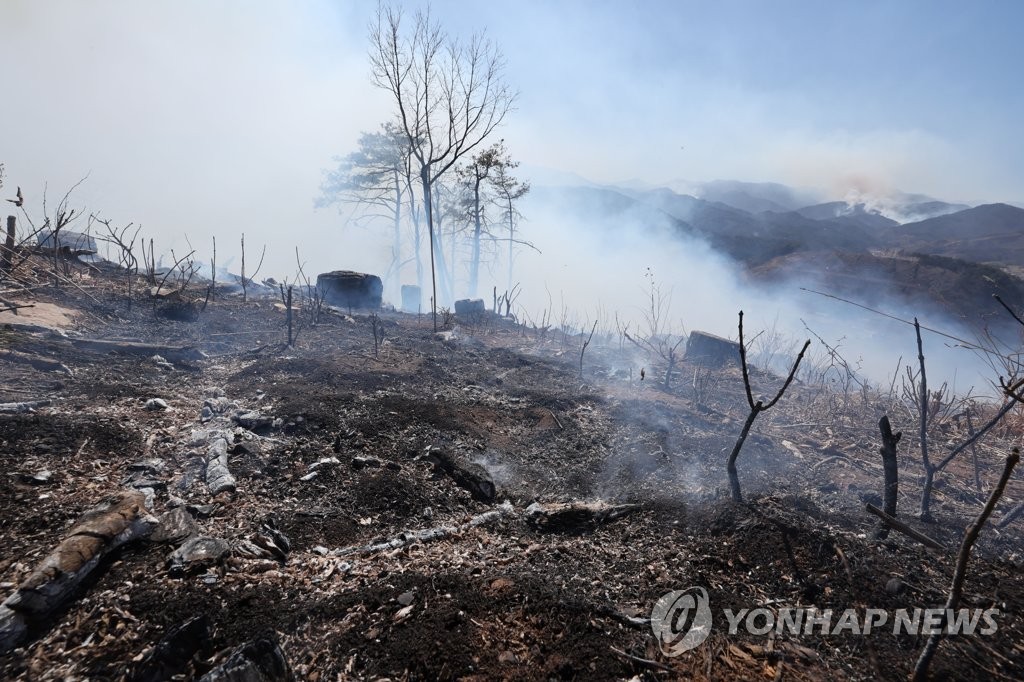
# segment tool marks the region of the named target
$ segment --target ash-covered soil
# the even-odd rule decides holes
[[[315,326],[304,324],[293,347],[285,347],[284,313],[271,301],[215,300],[191,322],[162,319],[144,302],[129,312],[110,284],[96,279],[88,291],[36,289],[18,300],[53,303],[76,313],[67,335],[202,348],[206,359],[170,361],[75,348],[67,338],[0,316],[2,348],[59,361],[69,373],[0,360],[0,402],[53,401],[31,412],[0,415],[0,578],[5,596],[52,550],[83,511],[146,476],[156,517],[184,507],[202,535],[224,540],[234,549],[219,561],[172,571],[167,558],[182,541],[132,541],[105,559],[65,606],[34,627],[24,644],[0,658],[3,679],[133,680],[167,631],[197,615],[208,617],[210,637],[181,663],[180,679],[199,677],[221,663],[234,648],[264,633],[276,637],[297,679],[906,679],[926,639],[882,628],[870,634],[729,634],[721,609],[807,607],[841,610],[935,608],[944,605],[963,529],[980,510],[1010,446],[1020,442],[1020,420],[1013,415],[978,445],[981,490],[975,489],[973,458],[965,453],[940,476],[930,524],[915,519],[922,476],[913,420],[890,396],[799,382],[756,423],[738,462],[746,504],[730,502],[724,463],[748,412],[739,368],[705,371],[683,360],[668,390],[660,384],[665,367],[614,339],[594,339],[579,366],[581,339],[489,317],[455,324],[454,335],[437,337],[427,316],[381,313],[385,340],[375,356],[370,317],[326,311]],[[963,606],[999,609],[997,633],[946,638],[932,668],[937,678],[1018,679],[1024,676],[1020,522],[984,528],[970,563]],[[661,595],[693,586],[707,589],[715,618],[709,641],[679,656],[665,656],[646,620]],[[882,475],[877,420],[886,412],[901,431],[899,516],[947,548],[933,551],[896,532],[880,543],[864,502],[881,503]],[[596,502],[639,505],[634,512],[605,522],[542,530],[526,521],[531,503]],[[214,495],[194,470],[214,424],[229,431],[228,463],[236,489]],[[431,455],[436,450],[493,477],[496,499],[480,501]],[[236,549],[270,523],[291,542],[285,557],[252,557]],[[994,515],[995,522],[1024,498],[1018,472]],[[932,434],[934,450],[965,438],[966,427],[955,425]],[[755,371],[757,389],[773,395],[782,379]],[[268,419],[249,428],[229,421],[231,414],[255,412]],[[383,542],[433,528],[450,529],[432,538],[416,536],[390,547]],[[209,401],[223,411],[202,417]],[[168,409],[146,409],[154,397]]]

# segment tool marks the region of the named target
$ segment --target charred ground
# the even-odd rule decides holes
[[[455,334],[437,337],[427,317],[384,313],[386,341],[375,357],[368,317],[329,312],[300,332],[294,348],[284,347],[284,314],[274,301],[218,297],[194,321],[167,321],[145,305],[128,312],[113,280],[79,272],[77,289],[41,287],[19,294],[21,303],[50,303],[72,311],[75,322],[66,335],[200,346],[208,358],[160,364],[150,358],[82,351],[63,337],[4,313],[3,347],[62,362],[68,374],[1,361],[0,403],[45,398],[53,403],[32,413],[0,415],[0,539],[0,579],[8,592],[58,543],[74,518],[123,486],[136,461],[163,459],[153,513],[166,512],[172,496],[191,507],[203,534],[234,541],[271,519],[292,542],[286,562],[231,557],[206,571],[173,575],[165,562],[174,545],[143,541],[121,548],[63,610],[39,625],[26,645],[0,659],[0,675],[10,679],[128,679],[169,628],[204,613],[213,631],[206,647],[187,663],[186,675],[201,675],[258,632],[274,631],[299,679],[597,679],[906,678],[925,638],[879,631],[869,637],[728,635],[718,621],[707,644],[676,658],[663,657],[649,627],[637,623],[663,593],[693,585],[706,586],[714,609],[813,605],[819,608],[933,608],[945,602],[958,540],[997,477],[1006,448],[1020,440],[1020,421],[1012,417],[978,448],[983,491],[975,489],[969,456],[960,457],[940,479],[930,525],[914,521],[921,474],[910,416],[885,396],[801,383],[757,423],[739,462],[747,505],[730,503],[723,465],[747,411],[739,369],[727,366],[705,376],[712,389],[698,396],[689,378],[702,369],[683,361],[672,390],[658,386],[652,365],[608,338],[590,347],[579,375],[579,339],[488,317],[458,324]],[[1024,673],[1020,530],[986,528],[970,565],[965,606],[1000,609],[998,632],[990,637],[953,637],[943,643],[933,669],[941,677],[1019,679]],[[205,486],[176,487],[189,465],[189,443],[206,399],[221,394],[242,407],[280,420],[267,429],[237,429],[229,459],[238,490],[211,498]],[[898,534],[874,543],[875,522],[862,508],[880,497],[882,482],[876,423],[884,412],[907,434],[901,448],[901,516],[950,548],[935,553]],[[639,504],[639,511],[607,524],[544,533],[523,521],[531,502],[596,501]],[[435,541],[339,557],[329,551],[387,540],[410,530],[462,524],[509,501],[514,512]],[[428,447],[487,468],[499,488],[496,503],[479,502],[435,464]],[[936,449],[963,438],[962,426],[933,434]],[[1018,475],[999,508],[1003,513],[1024,497]],[[754,382],[771,394],[781,379],[758,372]],[[341,462],[305,480],[313,464],[332,456]],[[166,400],[168,410],[145,410],[150,398]],[[45,468],[54,476],[40,485],[30,475]]]

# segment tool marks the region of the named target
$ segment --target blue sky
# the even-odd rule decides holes
[[[1023,119],[1024,2],[991,2],[460,2],[433,2],[433,15],[455,36],[485,29],[507,56],[507,78],[520,92],[518,106],[499,133],[526,168],[565,170],[603,183],[635,178],[653,184],[723,178],[819,186],[836,198],[904,190],[964,201],[1024,201],[1024,146],[1018,124]],[[142,222],[172,242],[186,224],[193,240],[240,226],[267,240],[284,224],[327,238],[337,227],[337,216],[311,210],[323,169],[391,114],[390,101],[368,83],[367,30],[376,2],[206,0],[6,0],[0,22],[0,63],[4,64],[5,105],[0,108],[0,161],[6,162],[8,179],[37,199],[45,182],[61,189],[90,171],[81,199],[111,215]]]

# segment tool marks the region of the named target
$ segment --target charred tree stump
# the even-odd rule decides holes
[[[694,331],[688,337],[684,359],[690,362],[702,364],[707,367],[720,367],[730,364],[735,364],[740,354],[740,344],[735,342],[706,332]]]
[[[349,271],[334,271],[318,275],[316,283],[317,289],[323,292],[324,300],[329,304],[348,309],[357,309],[364,308],[376,310],[382,306],[383,284],[379,276]]]
[[[455,313],[460,316],[480,315],[486,312],[485,304],[482,299],[463,299],[455,301],[454,305]]]
[[[292,309],[293,287],[288,285],[286,299],[287,332],[287,346],[292,348],[293,342],[293,314]]]
[[[147,536],[157,524],[144,505],[145,496],[137,490],[123,493],[85,513],[70,530],[63,541],[34,570],[0,606],[0,653],[5,653],[18,646],[27,635],[29,627],[39,624],[64,604],[103,558],[125,543]]]
[[[5,245],[0,256],[0,272],[5,273],[9,273],[13,266],[13,259],[15,246],[16,230],[16,217],[10,214],[7,218]]]
[[[898,490],[898,469],[897,446],[902,436],[902,432],[893,433],[888,417],[884,416],[880,419],[879,424],[882,440],[882,446],[880,450],[883,462],[884,479],[883,504],[884,512],[891,517],[896,517],[896,513]],[[876,539],[883,540],[889,535],[889,526],[882,522],[875,534]]]

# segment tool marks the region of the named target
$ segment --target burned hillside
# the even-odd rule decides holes
[[[881,629],[865,637],[810,633],[731,634],[720,617],[704,645],[677,657],[664,656],[651,629],[651,608],[664,593],[703,585],[715,608],[926,609],[945,603],[961,536],[999,477],[1007,450],[1020,441],[1021,415],[1015,410],[937,476],[929,524],[915,518],[923,474],[912,406],[895,390],[878,390],[836,380],[836,365],[807,364],[778,405],[755,422],[737,464],[746,502],[731,502],[724,464],[748,412],[739,362],[708,366],[680,356],[666,377],[666,359],[614,334],[578,335],[486,314],[446,318],[447,328],[435,334],[430,316],[321,306],[317,317],[296,308],[292,344],[288,346],[287,309],[278,296],[209,295],[199,282],[181,292],[185,302],[207,303],[188,321],[160,315],[163,301],[142,299],[127,309],[122,277],[76,263],[60,288],[47,282],[44,262],[30,261],[20,278],[37,281],[3,294],[18,309],[1,312],[0,442],[4,597],[21,593],[44,558],[104,509],[130,504],[123,521],[139,531],[111,550],[60,600],[37,610],[14,606],[25,627],[0,660],[7,679],[158,679],[223,675],[227,664],[276,671],[269,679],[752,679],[902,679],[911,671],[927,637]],[[1016,474],[970,559],[963,604],[998,611],[998,630],[990,636],[945,638],[932,667],[937,675],[1015,679],[1024,674],[1020,522],[1009,515],[1024,499]],[[942,548],[929,548],[899,531],[875,541],[878,524],[864,504],[881,506],[884,486],[878,419],[886,413],[904,436],[900,444],[898,517]],[[929,434],[934,454],[943,455],[992,417],[992,406],[941,406]],[[754,393],[773,394],[785,378],[752,367]]]

